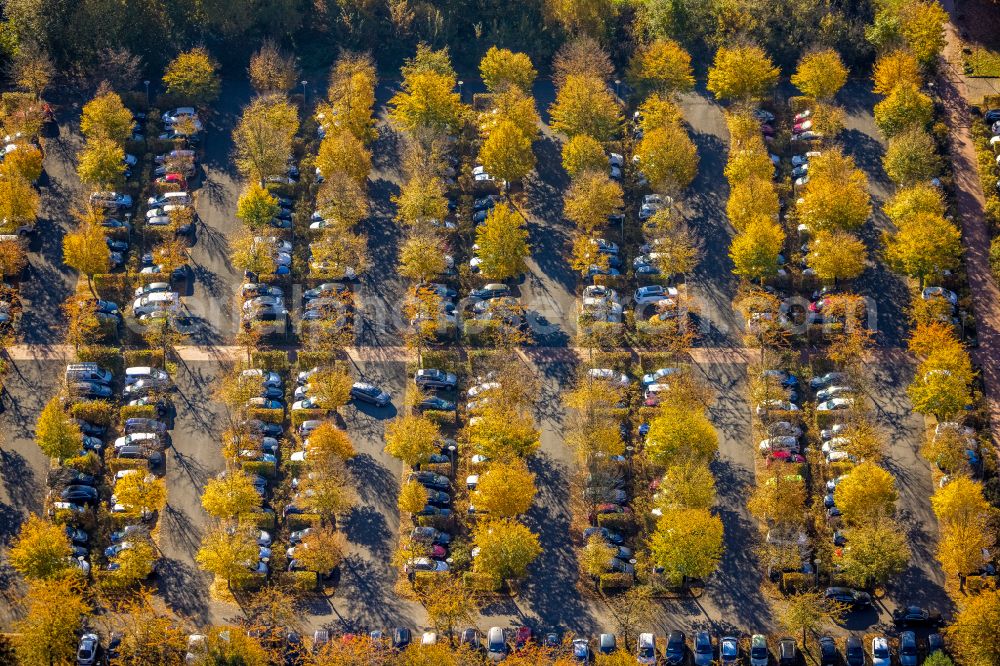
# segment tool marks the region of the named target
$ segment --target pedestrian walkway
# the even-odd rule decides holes
[[[968,92],[962,72],[961,40],[953,23],[947,23],[945,32],[946,43],[941,71],[938,81],[938,92],[945,109],[946,123],[951,131],[950,155],[953,171],[956,207],[961,228],[965,255],[965,261],[977,325],[979,348],[974,355],[974,360],[980,366],[990,418],[991,435],[995,446],[1000,446],[1000,291],[990,269],[989,258],[991,235],[984,213],[985,200],[977,168],[977,155],[970,131],[971,123],[980,121],[970,115]],[[942,3],[947,11],[954,12],[954,2]]]

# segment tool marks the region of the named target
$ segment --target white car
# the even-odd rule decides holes
[[[501,384],[498,382],[495,381],[491,382],[487,382],[476,385],[470,388],[467,392],[467,397],[474,398],[484,393],[500,388]]]
[[[654,304],[666,298],[671,297],[676,298],[679,294],[678,289],[671,287],[665,287],[661,285],[649,285],[638,288],[634,293],[633,300],[638,305],[645,305]]]
[[[664,368],[660,368],[650,373],[645,374],[642,379],[643,386],[648,386],[657,383],[662,379],[669,376],[680,372],[680,368],[674,367],[668,367]]]
[[[587,371],[587,376],[592,379],[604,381],[610,381],[618,384],[622,386],[628,386],[631,381],[625,373],[618,373],[609,368],[592,368]]]
[[[163,292],[171,290],[169,283],[163,282],[155,282],[139,287],[135,289],[134,294],[135,298],[140,298],[146,295],[158,292]]]
[[[822,429],[820,433],[822,440],[827,441],[839,435],[844,432],[846,432],[849,426],[846,424],[833,424],[830,428]]]
[[[758,416],[762,416],[771,411],[799,411],[799,407],[787,400],[771,399],[763,401],[756,406],[756,412]]]
[[[853,387],[842,385],[834,385],[817,392],[816,397],[818,401],[825,401],[853,391]]]
[[[157,433],[132,433],[132,434],[117,438],[114,442],[114,449],[119,449],[125,446],[147,444],[157,444],[159,440]]]
[[[793,436],[776,436],[761,441],[758,445],[760,451],[766,453],[773,450],[786,449],[797,453],[799,449],[799,443],[797,438]]]
[[[768,425],[767,430],[768,434],[773,437],[780,436],[785,436],[800,437],[803,432],[802,428],[787,421],[779,421]]]
[[[817,405],[816,410],[819,411],[832,411],[848,409],[854,406],[854,398],[833,398]]]
[[[586,287],[583,292],[583,296],[584,300],[589,299],[598,299],[608,301],[614,303],[620,303],[619,298],[617,293],[614,289],[600,285],[591,285]]]
[[[857,462],[857,459],[853,456],[845,451],[841,450],[833,450],[825,454],[826,463],[843,462],[847,461],[850,462]]]
[[[946,299],[952,306],[956,306],[958,302],[958,295],[954,292],[939,286],[930,286],[924,288],[922,294],[923,300],[930,300],[933,298],[938,297]]]
[[[833,437],[823,443],[821,450],[825,454],[841,450],[850,445],[852,439],[845,437]]]

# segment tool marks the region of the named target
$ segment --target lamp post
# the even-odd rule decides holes
[[[143,83],[145,87],[146,102],[147,110],[150,105],[149,90],[150,80],[144,80]]]
[[[460,102],[462,101],[463,97],[463,91],[464,81],[460,80],[457,83],[459,88]]]
[[[619,79],[615,79],[614,84],[615,82],[616,98],[620,98],[620,88],[621,80]]]
[[[815,557],[813,561],[814,565],[815,585],[816,588],[819,588],[820,574],[820,567],[821,561],[819,557]]]
[[[300,82],[303,90],[303,106],[305,106],[307,94],[307,90],[306,87],[308,82],[307,80],[303,80]]]
[[[451,462],[452,478],[454,478],[457,472],[457,450],[455,445],[449,445],[447,448]]]

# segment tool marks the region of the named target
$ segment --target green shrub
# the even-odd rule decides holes
[[[286,517],[285,524],[290,531],[293,531],[310,527],[318,527],[320,524],[320,516],[316,514],[291,514]]]
[[[106,466],[109,476],[113,477],[119,471],[130,469],[148,469],[147,461],[140,459],[109,458],[106,462]]]
[[[162,350],[126,350],[123,355],[125,367],[147,367],[165,368],[164,358],[164,354]]]
[[[333,366],[337,359],[335,353],[329,352],[304,351],[298,353],[297,360],[298,369],[302,371],[317,367]]]
[[[93,452],[87,452],[86,455],[65,459],[62,466],[75,469],[85,473],[95,475],[100,473],[101,469],[101,459]]]
[[[597,517],[598,526],[607,528],[612,531],[625,534],[630,533],[635,530],[635,522],[634,517],[630,514],[599,514]]]
[[[112,403],[106,400],[90,400],[88,401],[78,402],[71,405],[69,412],[72,417],[88,421],[95,424],[110,427],[115,423],[115,419],[118,414],[118,408]]]
[[[629,372],[631,364],[631,354],[627,352],[608,352],[598,351],[593,354],[593,359],[591,367],[598,368],[610,368],[618,372]]]
[[[92,283],[94,290],[100,298],[110,300],[121,303],[131,294],[131,283],[126,274],[122,273],[120,274],[98,274],[93,277]]]
[[[291,422],[294,428],[295,427],[308,420],[321,420],[327,418],[328,414],[328,410],[318,409],[312,409],[310,410],[296,410],[291,413]],[[280,421],[274,421],[276,424],[282,422]]]
[[[423,367],[428,368],[435,368],[458,374],[463,370],[463,366],[461,357],[458,353],[447,350],[425,350],[422,354]]]
[[[426,410],[421,413],[424,417],[433,422],[442,425],[450,425],[456,423],[457,417],[457,411]]]
[[[110,371],[117,377],[122,377],[124,370],[122,351],[120,348],[94,345],[83,346],[77,351],[77,356],[80,362],[93,362]]]
[[[243,470],[250,474],[258,474],[268,478],[272,478],[276,475],[277,469],[274,463],[262,461],[243,461],[242,466]]]
[[[267,423],[271,423],[280,424],[284,422],[284,409],[268,409],[256,407],[252,408],[248,409],[248,417],[252,419],[258,419]]]
[[[311,571],[293,571],[291,572],[282,572],[280,576],[281,580],[286,583],[294,589],[302,593],[307,593],[315,590],[318,586],[318,577],[316,573]]]
[[[815,579],[814,575],[797,572],[787,572],[782,574],[781,583],[781,589],[786,593],[796,593],[814,588]]]
[[[273,530],[276,525],[276,517],[273,511],[261,511],[241,516],[241,522],[250,524],[262,530]]]
[[[599,586],[601,590],[614,590],[631,588],[634,584],[634,578],[631,574],[619,573],[608,573],[600,575]]]
[[[501,580],[489,574],[474,572],[464,572],[462,580],[465,587],[471,590],[481,592],[495,592],[500,590],[501,586]]]
[[[253,367],[270,371],[281,372],[287,371],[290,366],[287,352],[281,351],[254,351],[251,355],[251,362]]]
[[[139,418],[158,419],[157,409],[154,405],[134,406],[127,405],[120,408],[119,414],[119,418],[122,423],[129,418]]]

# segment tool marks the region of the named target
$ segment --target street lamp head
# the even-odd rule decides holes
[[[149,86],[150,82],[150,80],[144,80],[143,82],[145,86]]]
[[[307,80],[303,80],[300,82],[302,86],[306,86],[308,82]]]
[[[614,83],[615,83],[616,87],[618,85],[620,85],[621,81],[620,79],[615,79]]]

